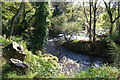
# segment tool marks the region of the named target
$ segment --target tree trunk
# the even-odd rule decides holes
[[[112,9],[110,7],[111,2],[110,1],[108,6],[106,2],[103,0],[106,7],[107,13],[108,13],[110,20],[111,26],[110,26],[110,30],[109,33],[111,35],[113,31],[113,24],[115,23],[115,21],[119,19],[120,15],[118,14],[118,16],[113,20],[113,18],[112,17],[114,17],[112,15],[114,15],[111,13],[112,12]],[[119,12],[119,9],[118,9],[118,12]],[[119,8],[119,7],[118,8]]]
[[[93,8],[94,12],[94,20],[93,33],[93,42],[94,42],[96,38],[95,39],[96,29],[96,9],[97,11],[96,5],[97,3],[95,1],[95,5],[93,6],[94,10]]]
[[[8,38],[10,38],[12,35],[14,27],[15,20],[17,19],[21,12],[24,4],[24,2],[22,2],[17,12],[18,13],[14,15],[11,21],[11,24],[10,33]],[[23,1],[24,0],[22,0],[22,1]]]
[[[109,34],[111,35],[113,31],[113,23],[111,23],[110,30]]]
[[[89,2],[90,6],[90,12],[89,10],[90,15],[90,19],[89,26],[89,38],[91,41],[91,2]]]
[[[118,3],[118,17],[120,15],[120,0]],[[120,20],[119,22],[120,19],[118,18],[118,23],[119,35],[120,33]]]
[[[84,14],[88,24],[89,24],[88,18],[86,13],[85,10],[84,2],[83,2]],[[86,26],[87,28],[87,34],[89,34],[89,26]],[[85,18],[84,21],[85,23]],[[85,24],[83,25],[85,26]]]

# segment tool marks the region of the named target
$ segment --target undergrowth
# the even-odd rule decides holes
[[[76,73],[73,75],[69,76],[61,73],[61,72],[58,67],[58,58],[52,55],[47,53],[42,55],[37,56],[37,55],[32,54],[32,52],[27,50],[26,48],[27,53],[28,53],[26,57],[25,62],[29,67],[29,70],[25,73],[27,74],[24,74],[20,72],[12,70],[12,68],[9,64],[9,61],[3,60],[6,62],[2,65],[3,75],[2,73],[2,78],[119,78],[120,76],[120,70],[115,67],[109,66],[111,65],[106,65],[99,67],[89,67],[84,70],[80,70],[82,71]],[[5,37],[0,36],[0,42],[2,42],[2,48],[4,48],[4,46],[10,43],[10,40],[3,38]],[[118,49],[119,51],[119,48],[116,48],[116,50]],[[58,74],[59,72],[59,76]]]

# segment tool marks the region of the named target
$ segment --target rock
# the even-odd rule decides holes
[[[21,45],[15,42],[13,42],[7,46],[3,49],[3,57],[8,60],[11,58],[20,59],[18,60],[24,61],[25,59],[26,54],[27,54],[24,47]]]
[[[23,62],[17,59],[12,58],[11,57],[10,62],[11,67],[19,71],[23,71],[21,72],[26,73],[28,70],[28,66]]]

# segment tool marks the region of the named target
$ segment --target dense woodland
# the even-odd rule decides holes
[[[116,78],[120,78],[120,68],[119,70],[120,64],[120,1],[116,2],[112,1],[100,0],[89,1],[87,2],[82,1],[74,2],[19,2],[2,2],[2,35],[0,35],[0,40],[2,52],[2,78]],[[78,67],[78,63],[73,60],[68,60],[69,64],[65,61],[61,61],[61,56],[56,56],[51,52],[47,52],[46,44],[50,41],[49,39],[54,40],[52,39],[57,39],[54,45],[58,45],[63,47],[70,51],[81,54],[85,55],[101,57],[104,59],[104,62],[99,66],[91,64],[82,70],[82,65],[79,71],[75,67],[74,71],[69,72],[71,70],[67,69],[68,73],[61,69],[65,64],[69,66],[73,64]],[[63,65],[61,66],[61,62]]]

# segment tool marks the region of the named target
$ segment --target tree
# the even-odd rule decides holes
[[[118,18],[117,24],[118,23],[119,35],[120,33],[120,19]],[[118,17],[120,14],[120,0],[118,3]]]
[[[21,12],[24,4],[24,2],[22,2],[17,12],[18,13],[14,15],[11,21],[11,26],[10,31],[9,38],[12,36],[14,25],[16,19],[17,19]]]
[[[67,8],[66,8],[68,4],[71,4],[67,2],[52,2],[51,5],[54,9],[53,16],[51,17],[55,17],[62,14],[63,12],[64,14],[64,10],[65,12]]]
[[[93,32],[93,43],[95,41],[96,37],[95,38],[96,34],[96,17],[97,5],[96,7],[97,3],[98,0],[95,0],[93,8],[94,14],[94,19]]]
[[[107,6],[107,3],[103,0],[108,14],[110,19],[110,23],[111,23],[109,34],[111,35],[113,31],[113,25],[115,22],[120,16],[119,14],[114,20],[113,17],[113,12],[116,10],[114,8],[116,7],[114,5],[116,5],[115,3],[112,8],[111,7],[111,3],[113,2],[109,2]]]
[[[60,32],[64,29],[60,28],[64,22],[65,17],[63,17],[63,13],[64,15],[67,11],[69,14],[69,10],[67,9],[68,7],[71,3],[67,2],[51,2],[51,6],[53,10],[53,12],[51,16],[51,28],[49,28],[50,32],[49,30],[50,34],[51,35],[55,34],[55,35],[63,32]],[[60,20],[60,18],[61,18],[61,19]],[[58,22],[58,20],[59,20],[59,21]],[[56,24],[56,22],[57,22],[57,23]]]
[[[16,14],[19,7],[20,3],[12,2],[2,2],[2,33],[7,35],[7,38],[10,34],[10,28],[11,26],[10,25],[12,24],[10,24],[13,16]]]
[[[33,53],[34,52],[38,50],[43,50],[44,44],[46,43],[48,36],[48,27],[50,26],[50,22],[48,18],[49,16],[49,2],[36,2],[35,5],[35,11],[36,9],[35,13],[35,17],[33,25],[33,29],[32,34],[30,39],[30,43],[32,44]]]
[[[85,10],[84,2],[83,1],[84,14],[88,24],[89,24],[89,28],[88,26],[87,28],[89,35],[89,37],[90,41],[92,37],[91,30],[92,18],[92,12],[91,14],[92,8],[92,2],[89,0],[89,21]]]
[[[91,22],[92,24],[91,19],[92,18],[91,15],[92,15],[91,12],[92,2],[89,2],[90,8],[90,12],[89,10],[90,15],[90,19],[89,26],[89,37],[91,41]]]
[[[82,29],[85,23],[83,19],[84,19],[84,16],[82,16],[83,14],[81,5],[74,5],[73,7],[73,3],[68,3],[70,4],[65,3],[63,4],[67,4],[66,7],[67,5],[66,9],[64,9],[63,13],[59,15],[58,14],[55,18],[55,15],[52,19],[51,17],[51,21],[53,25],[52,27],[51,25],[52,29],[52,30],[56,31],[54,32],[58,34],[61,33],[63,34],[64,38],[67,42],[71,41],[72,37],[78,34],[79,34],[79,33]]]
[[[14,22],[13,31],[12,35],[19,36],[23,36],[27,28],[29,28],[31,26],[33,19],[34,21],[34,17],[35,11],[34,6],[32,6],[32,3],[28,2],[24,2],[23,8],[22,8],[21,12]],[[21,3],[22,2],[3,2],[2,5],[2,27],[3,25],[2,29],[2,33],[6,35],[8,38],[10,34],[11,23],[12,25],[13,18],[17,13],[20,7]]]

